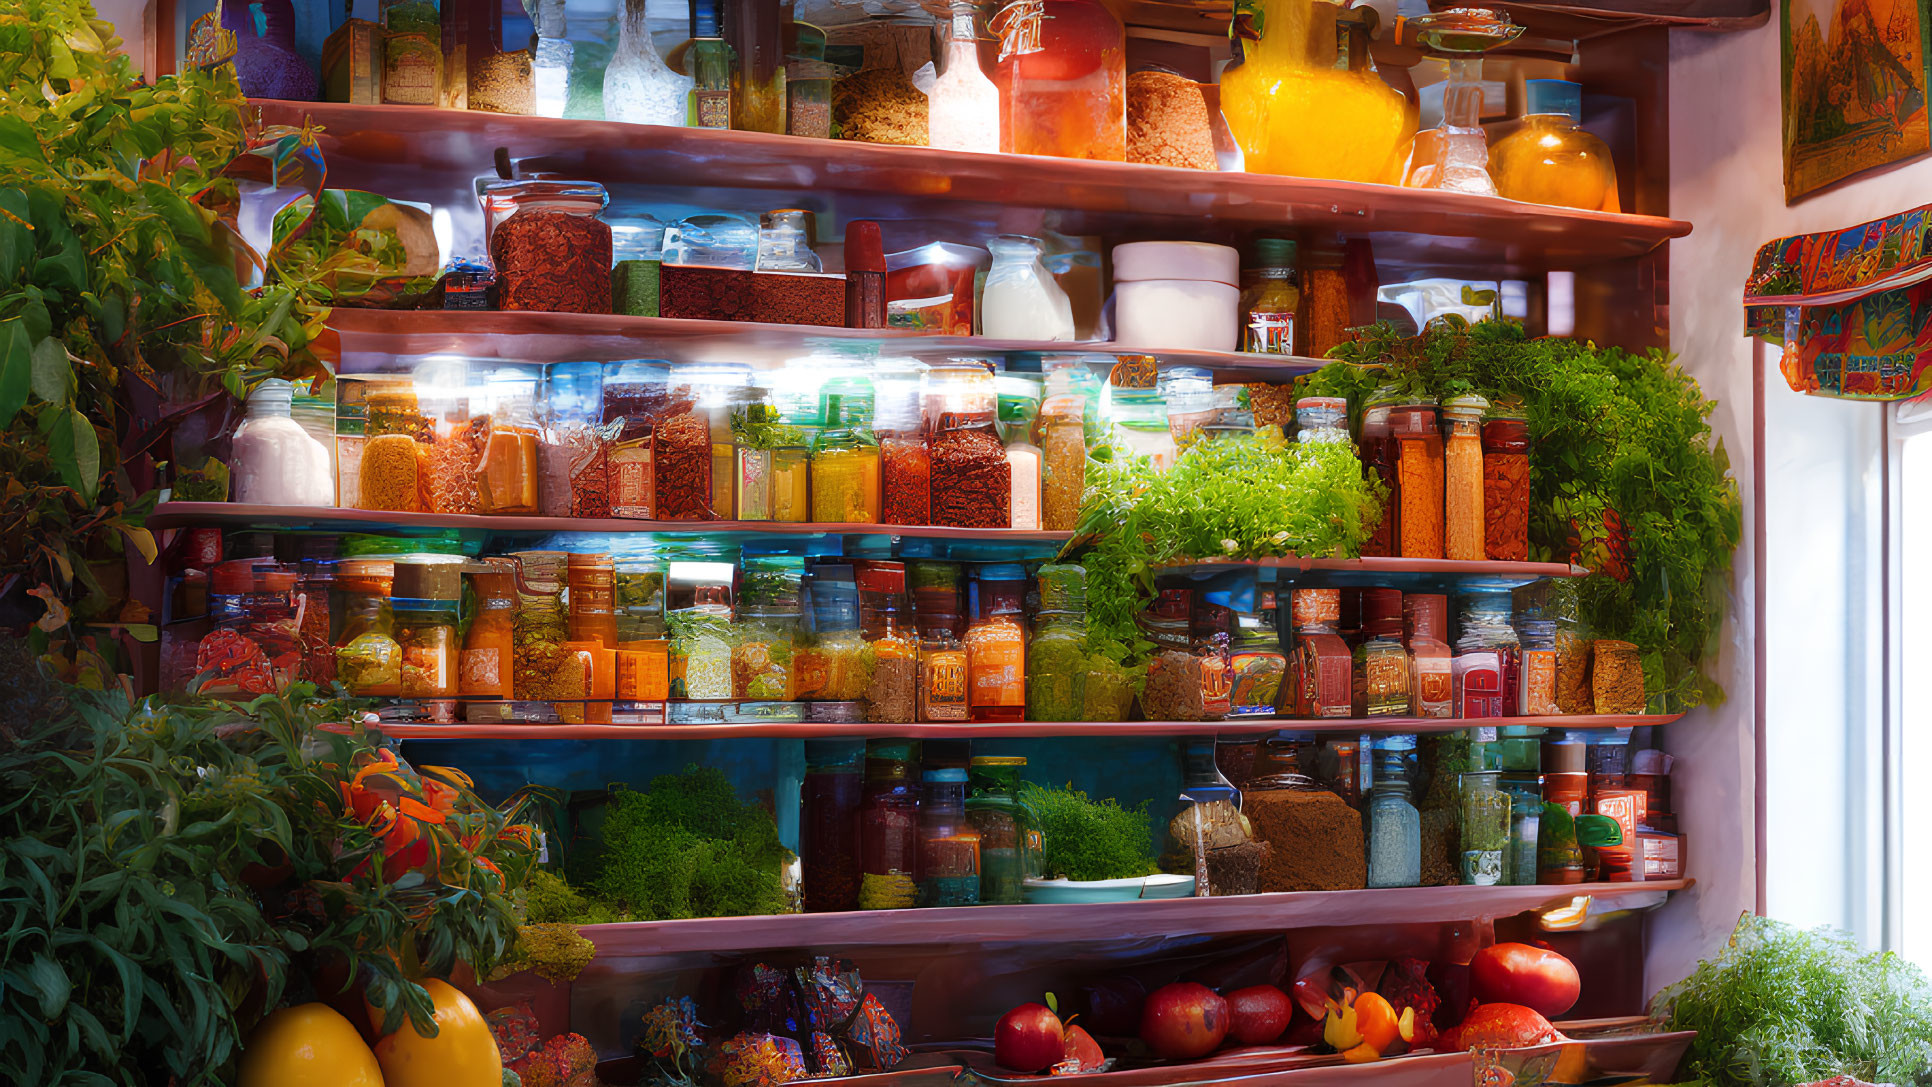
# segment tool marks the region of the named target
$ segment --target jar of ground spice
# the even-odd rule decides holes
[[[504,181],[487,186],[482,197],[490,258],[499,279],[499,309],[586,313],[610,313],[612,301],[612,233],[600,217],[609,197],[603,186],[589,181]]]
[[[1319,786],[1309,772],[1315,744],[1310,734],[1281,733],[1269,744],[1272,774],[1249,780],[1243,788],[1242,812],[1250,823],[1255,838],[1271,847],[1261,861],[1258,889],[1263,892],[1358,889],[1367,886],[1367,862],[1361,814],[1335,793]]]
[[[996,428],[997,390],[992,374],[982,364],[971,362],[934,368],[930,373],[926,396],[926,415],[932,435],[930,458],[931,524],[965,528],[1007,528],[1011,526],[1011,467]]]

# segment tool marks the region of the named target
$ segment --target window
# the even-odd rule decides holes
[[[1893,643],[1889,662],[1892,712],[1887,727],[1892,802],[1888,805],[1886,856],[1886,944],[1924,968],[1932,969],[1932,862],[1932,790],[1924,787],[1932,772],[1932,403],[1914,400],[1891,408],[1890,465],[1895,529],[1890,564]]]

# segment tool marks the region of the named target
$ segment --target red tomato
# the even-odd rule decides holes
[[[1482,1003],[1522,1004],[1549,1019],[1561,1015],[1574,1007],[1580,993],[1580,979],[1575,966],[1566,958],[1556,952],[1519,943],[1500,943],[1479,951],[1471,963],[1471,981],[1473,993]]]
[[[1439,1051],[1450,1052],[1478,1049],[1504,1049],[1534,1046],[1562,1040],[1563,1036],[1542,1016],[1533,1009],[1509,1003],[1482,1004],[1472,1010],[1459,1026],[1443,1033],[1435,1046]]]

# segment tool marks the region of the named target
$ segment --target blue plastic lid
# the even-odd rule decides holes
[[[1581,124],[1581,85],[1571,81],[1555,79],[1532,79],[1525,81],[1526,106],[1524,115],[1567,115],[1573,124]]]
[[[693,38],[716,38],[721,37],[720,5],[718,0],[692,0],[691,9],[691,33]]]
[[[979,567],[977,571],[977,579],[981,581],[999,582],[1008,581],[1023,581],[1027,580],[1024,566],[1019,564],[990,564]]]
[[[966,783],[968,779],[967,770],[960,768],[942,768],[925,771],[923,780],[928,783]]]

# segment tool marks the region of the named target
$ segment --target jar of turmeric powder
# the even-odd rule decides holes
[[[1396,445],[1397,504],[1396,549],[1401,558],[1443,559],[1445,465],[1442,436],[1438,424],[1438,409],[1435,401],[1420,401],[1391,407],[1389,414],[1390,434]]]
[[[1483,414],[1489,405],[1486,399],[1474,394],[1453,398],[1443,405],[1444,425],[1444,557],[1452,560],[1481,561],[1485,558],[1484,533],[1484,485],[1481,431]]]

